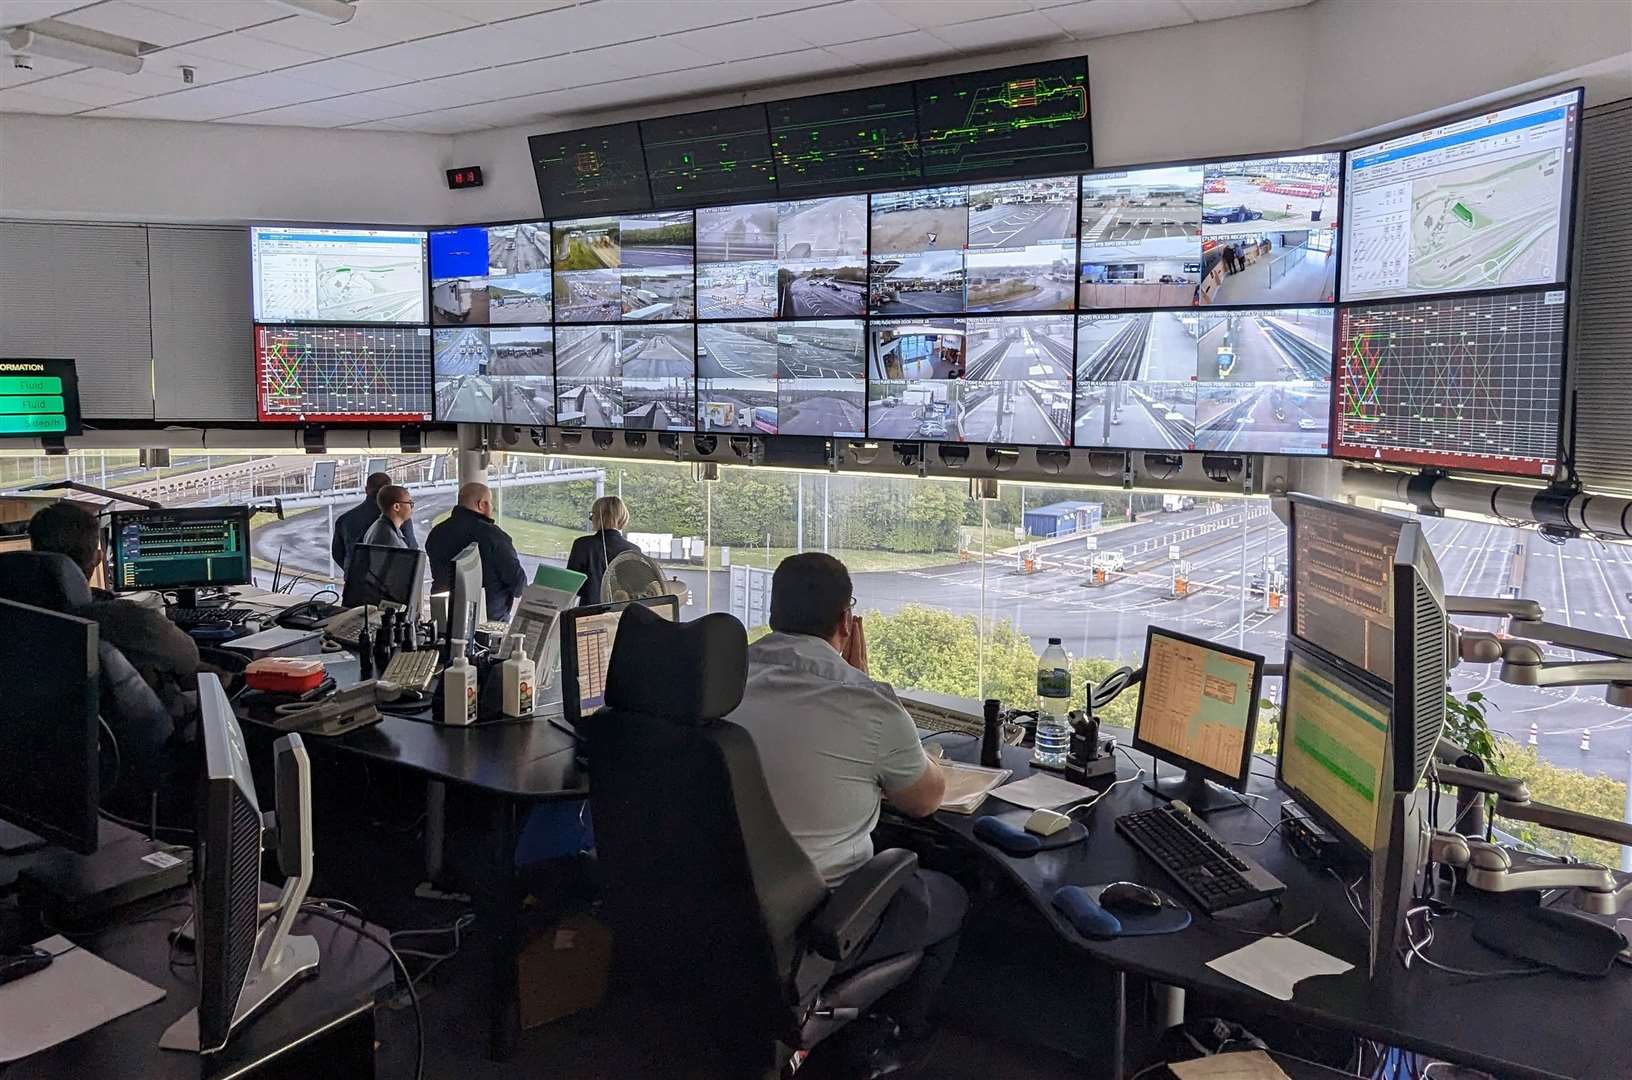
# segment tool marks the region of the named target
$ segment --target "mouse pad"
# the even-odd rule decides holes
[[[1011,855],[1026,856],[1067,846],[1085,840],[1088,834],[1087,826],[1075,821],[1052,836],[1042,837],[1025,831],[1024,824],[1031,815],[1029,810],[984,815],[975,823],[974,834]]]
[[[1159,911],[1146,913],[1112,912],[1122,925],[1120,936],[1139,936],[1175,933],[1187,928],[1192,923],[1192,916],[1189,910],[1160,889],[1155,889],[1163,897],[1164,905]],[[1098,903],[1101,894],[1108,884],[1083,886],[1085,894]]]

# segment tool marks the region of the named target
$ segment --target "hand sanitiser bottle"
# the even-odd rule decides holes
[[[534,688],[536,684],[536,669],[534,661],[526,655],[524,638],[520,634],[511,636],[509,654],[501,665],[501,710],[506,717],[523,718],[531,716],[534,710]]]
[[[443,706],[442,720],[445,724],[464,726],[475,722],[477,714],[477,672],[466,656],[464,642],[452,641],[450,651],[453,658],[444,670],[442,678]]]

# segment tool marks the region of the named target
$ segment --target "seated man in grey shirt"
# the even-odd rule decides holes
[[[925,753],[915,727],[890,686],[867,676],[861,620],[854,616],[851,580],[842,562],[825,554],[808,553],[785,558],[773,575],[769,634],[749,647],[747,687],[741,704],[728,718],[748,730],[758,750],[772,799],[785,825],[830,885],[836,885],[874,855],[871,834],[879,819],[882,799],[907,816],[926,817],[939,807],[945,788],[944,774]],[[886,998],[883,1005],[909,1042],[927,1039],[934,996],[951,967],[967,902],[965,891],[947,875],[922,869],[892,900],[872,940],[845,965],[856,968],[904,952],[924,950],[924,959],[913,979]]]

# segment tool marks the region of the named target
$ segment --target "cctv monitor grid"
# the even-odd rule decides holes
[[[435,230],[429,234],[429,320],[435,327],[436,420],[1009,443],[1023,445],[1306,454],[1332,453],[1334,344],[1360,316],[1333,317],[1341,285],[1336,263],[1381,256],[1341,250],[1337,207],[1354,205],[1338,178],[1421,144],[1433,150],[1456,123],[1351,152],[1299,154],[725,206]],[[1535,434],[1556,425],[1563,344],[1557,310],[1527,319],[1547,332],[1525,347],[1531,396],[1550,403],[1523,439],[1460,464],[1545,473],[1557,441]],[[307,230],[263,227],[270,283],[292,297],[309,288],[368,317],[411,318],[412,298],[377,297],[378,285],[324,278],[321,257],[302,271]],[[1579,97],[1567,94],[1503,110],[1496,119],[1561,132],[1543,174],[1567,209]],[[1341,456],[1414,461],[1434,433],[1357,432],[1360,419],[1346,418]],[[1473,291],[1456,311],[1506,302],[1510,294]],[[1563,290],[1549,290],[1545,301],[1518,294],[1509,307],[1565,304]],[[1415,294],[1376,290],[1363,295],[1376,308]],[[257,274],[257,312],[267,292]],[[1500,337],[1490,350],[1518,348]]]

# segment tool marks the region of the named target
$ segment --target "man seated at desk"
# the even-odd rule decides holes
[[[747,684],[742,703],[728,718],[748,730],[756,745],[772,799],[786,827],[830,885],[836,885],[874,855],[871,833],[879,821],[882,799],[909,816],[925,817],[939,809],[946,782],[940,767],[925,754],[916,729],[890,686],[867,676],[861,620],[854,616],[851,580],[843,563],[827,554],[807,553],[783,559],[773,575],[769,634],[749,647]],[[900,953],[924,950],[924,958],[914,977],[883,1000],[882,1011],[899,1023],[905,1043],[899,1057],[910,1057],[927,1042],[933,998],[952,966],[968,901],[965,891],[947,875],[919,868],[916,878],[894,896],[871,942],[852,956],[846,967],[860,967]]]

